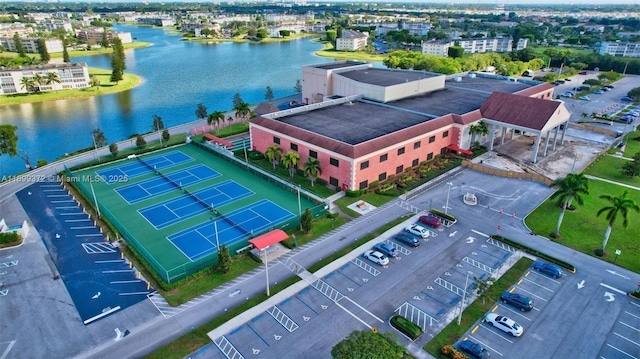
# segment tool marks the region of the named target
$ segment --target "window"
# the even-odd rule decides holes
[[[396,174],[399,174],[403,172],[404,168],[404,167],[402,164],[400,167],[399,165],[396,169]]]
[[[449,133],[449,131],[444,131],[442,137],[444,138],[448,137]]]
[[[361,183],[360,181],[359,188],[360,190],[365,189],[368,187],[368,181],[362,181]]]
[[[309,157],[316,158],[317,160],[317,152],[312,150],[309,150]]]
[[[380,181],[384,181],[387,177],[387,173],[385,172],[380,174],[379,173],[378,180]]]
[[[363,170],[369,167],[369,161],[364,161],[366,162],[362,162],[360,165],[360,169]]]
[[[442,147],[444,148],[441,148],[440,153],[442,155],[446,154],[446,147]]]
[[[418,166],[419,162],[419,159],[414,159],[412,162],[412,167],[414,167]]]
[[[276,144],[280,144],[280,138],[274,136],[273,138],[273,142]]]
[[[430,136],[428,141],[430,142],[428,143],[432,143],[435,142],[435,136]]]
[[[381,155],[380,158],[380,162],[382,162],[387,161],[388,157],[388,154],[383,154],[385,155]]]
[[[337,187],[338,185],[338,179],[331,177],[330,176],[329,181],[330,185]]]
[[[291,143],[290,146],[291,150],[296,151],[298,151],[298,145],[293,143]]]
[[[433,158],[433,151],[431,154],[430,152],[427,156],[427,161],[432,160]]]
[[[421,142],[419,141],[415,143],[414,144],[413,148],[416,149],[420,148],[421,146]]]
[[[330,164],[336,167],[339,167],[339,162],[338,160],[334,158],[330,158]]]
[[[398,148],[397,154],[400,155],[404,154],[405,153],[405,149],[404,147],[399,149]]]

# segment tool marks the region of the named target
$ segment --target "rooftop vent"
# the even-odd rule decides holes
[[[473,79],[474,77],[475,79],[476,75],[475,73],[470,73],[469,72],[468,77]]]
[[[462,77],[458,76],[456,76],[455,78],[454,76],[454,81],[456,82],[460,82],[462,81]]]

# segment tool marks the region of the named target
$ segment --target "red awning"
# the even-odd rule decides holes
[[[217,137],[208,133],[204,133],[203,137],[206,139],[207,139],[220,145],[227,147],[233,147],[233,143]]]
[[[473,152],[471,151],[460,148],[457,146],[452,144],[447,146],[447,149],[467,155],[471,156],[472,154],[473,156]]]
[[[269,232],[265,234],[259,236],[248,241],[252,245],[259,250],[263,250],[265,248],[277,243],[281,242],[289,237],[285,232],[279,229],[274,230]]]

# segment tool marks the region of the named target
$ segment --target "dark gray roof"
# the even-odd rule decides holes
[[[360,82],[380,86],[389,86],[417,80],[444,75],[426,72],[412,71],[394,70],[371,68],[366,69],[349,71],[336,74],[336,76],[342,76]]]
[[[328,70],[348,67],[365,64],[365,63],[361,62],[351,61],[347,61],[345,62],[336,62],[325,64],[312,65],[312,67]]]

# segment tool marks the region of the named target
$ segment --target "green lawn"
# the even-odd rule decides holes
[[[626,188],[618,185],[590,179],[589,184],[590,195],[584,196],[584,206],[577,206],[577,210],[573,212],[567,211],[564,218],[560,231],[562,237],[556,241],[561,244],[593,256],[593,250],[601,246],[607,226],[607,222],[603,215],[597,218],[596,214],[599,209],[609,205],[608,201],[598,198],[603,194],[618,196],[622,194]],[[614,226],[606,250],[610,253],[603,260],[610,262],[615,260],[614,250],[619,249],[622,253],[615,263],[634,272],[640,272],[640,261],[638,255],[640,251],[640,243],[637,239],[640,235],[640,226],[633,225],[640,220],[640,214],[632,211],[629,215],[629,225],[625,230],[622,226],[622,217],[618,219]],[[551,201],[547,200],[534,211],[526,217],[525,221],[528,227],[541,236],[548,237],[554,231],[561,210]],[[640,191],[629,190],[629,197],[640,204]]]
[[[603,178],[622,183],[628,184],[628,185],[640,187],[640,177],[636,177],[632,178],[621,173],[622,167],[628,160],[613,156],[605,155],[600,157],[583,172],[586,174],[591,175],[596,177]]]
[[[363,51],[341,51],[335,50],[331,43],[322,41],[325,45],[324,49],[314,53],[319,56],[332,58],[338,60],[351,60],[367,62],[381,62],[389,56],[386,54],[370,54]]]
[[[116,83],[110,81],[111,70],[95,68],[89,68],[89,74],[97,77],[101,85],[97,88],[93,87],[78,89],[51,91],[39,93],[11,95],[0,96],[0,106],[14,104],[37,102],[73,98],[97,96],[128,90],[136,86],[141,82],[141,78],[132,74],[125,73],[123,80]]]

